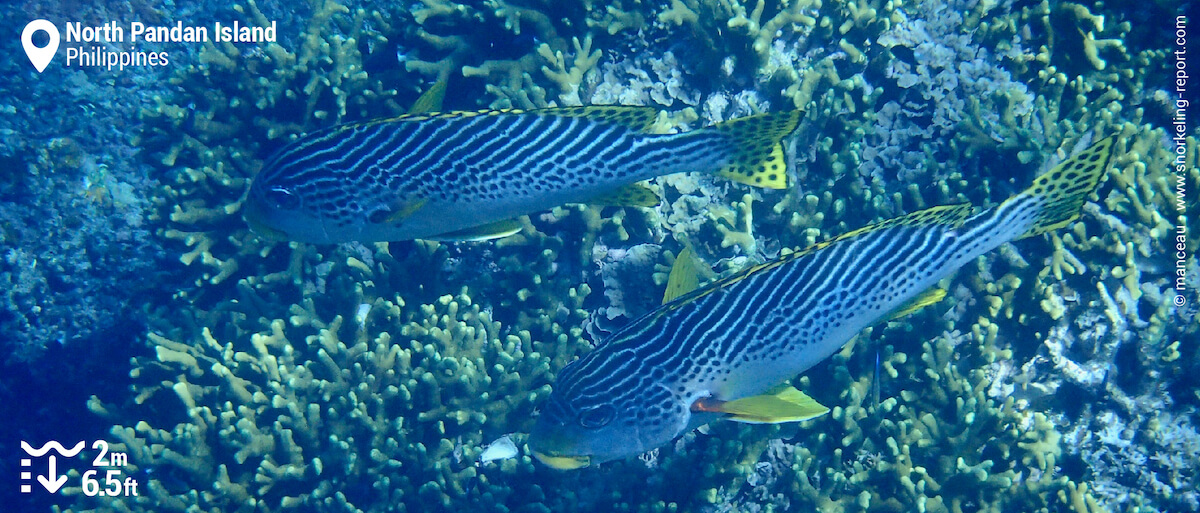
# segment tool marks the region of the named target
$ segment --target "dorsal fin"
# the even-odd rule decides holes
[[[922,226],[941,225],[953,227],[961,226],[974,210],[973,206],[967,203],[962,204],[940,205],[921,210],[866,226],[846,233],[824,242],[818,244],[817,247],[823,247],[837,241],[849,239],[873,231],[898,226]]]
[[[481,109],[472,111],[459,111],[408,113],[388,118],[383,118],[362,122],[363,126],[401,121],[408,122],[418,122],[436,119],[445,119],[468,118],[480,116],[490,116],[512,114],[520,114],[527,111],[516,109]]]
[[[414,108],[413,112],[393,117],[370,121],[366,123],[380,123],[396,121],[423,121],[433,119],[445,119],[514,114],[526,114],[585,118],[593,121],[620,125],[639,132],[646,132],[653,126],[659,111],[650,107],[624,106],[582,106],[578,107],[560,107],[532,110],[510,109],[484,109],[472,111],[418,112]]]
[[[651,107],[631,106],[579,106],[577,107],[559,107],[527,111],[534,114],[541,114],[565,117],[579,117],[599,122],[617,124],[641,132],[647,132],[654,123],[660,111]]]
[[[766,272],[799,258],[825,248],[837,242],[859,236],[873,231],[896,226],[919,226],[940,225],[959,227],[971,214],[973,209],[970,204],[956,204],[933,207],[863,227],[834,238],[782,256],[774,260],[748,267],[734,274],[672,296],[670,292],[664,294],[664,299],[670,298],[669,303],[647,314],[635,322],[650,322],[651,319],[665,315],[705,296],[759,273]],[[941,300],[945,293],[931,290],[901,307],[901,311],[910,308],[905,314]],[[619,340],[619,337],[613,337],[608,340]],[[673,265],[672,274],[676,271]],[[912,302],[920,302],[919,306]],[[671,280],[669,275],[668,286]]]
[[[669,274],[663,300],[663,304],[668,303],[698,288],[699,284],[698,260],[690,246],[685,246],[676,257]]]
[[[863,227],[783,256],[768,262],[751,266],[731,275],[706,285],[689,298],[693,300],[753,275],[770,270],[797,258],[825,248],[839,241],[846,240],[876,230],[898,226],[923,226],[939,224],[956,227],[961,225],[970,215],[973,209],[970,204],[956,204],[933,207]]]

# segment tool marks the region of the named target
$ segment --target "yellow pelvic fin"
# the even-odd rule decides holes
[[[775,189],[787,188],[787,164],[781,140],[795,130],[801,111],[793,111],[763,114],[740,118],[717,124],[710,128],[728,135],[734,154],[729,163],[717,171],[718,175],[747,185]]]
[[[522,225],[517,219],[508,219],[491,223],[424,238],[428,240],[445,241],[484,241],[511,236],[521,231]]]
[[[603,123],[618,124],[639,132],[647,132],[653,125],[660,111],[652,107],[630,106],[578,106],[576,107],[559,107],[528,111],[533,114],[541,114],[565,117],[577,117]]]
[[[408,114],[424,114],[441,111],[447,84],[445,79],[439,80],[419,97],[410,108]]]
[[[729,420],[755,424],[770,424],[808,420],[829,412],[830,410],[802,392],[792,387],[788,387],[777,393],[759,395],[721,403],[715,410],[730,414]]]
[[[609,193],[593,198],[586,203],[590,205],[601,206],[642,207],[653,207],[659,205],[659,198],[653,191],[643,185],[634,183],[627,185]]]
[[[1005,202],[1016,201],[1029,196],[1043,198],[1045,202],[1038,212],[1033,226],[1016,239],[1021,239],[1051,231],[1064,226],[1079,217],[1083,205],[1091,194],[1096,190],[1108,167],[1112,157],[1117,137],[1115,135],[1101,140],[1037,178],[1029,188]]]
[[[534,451],[533,455],[544,464],[552,468],[559,470],[571,470],[589,466],[590,464],[590,458],[586,456],[552,456]]]
[[[683,250],[677,255],[670,271],[663,299],[664,304],[669,302],[698,288],[699,284],[698,260],[690,246],[685,246]]]
[[[944,288],[935,287],[927,290],[904,304],[892,314],[891,319],[897,319],[916,312],[927,306],[940,302],[946,296],[947,292]]]

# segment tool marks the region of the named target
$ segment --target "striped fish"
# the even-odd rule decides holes
[[[1008,241],[1037,235],[1064,226],[1078,217],[1085,201],[1099,185],[1110,160],[1115,138],[1104,139],[1035,180],[1031,187],[990,209],[978,213],[968,204],[934,207],[868,226],[687,292],[612,334],[602,345],[563,368],[527,442],[537,458],[555,468],[570,469],[633,455],[661,446],[693,428],[718,419],[763,423],[803,420],[829,411],[792,387],[775,393],[783,383],[832,355],[862,329],[889,317],[905,314],[945,296],[935,285],[966,263]]]
[[[780,140],[796,128],[799,111],[751,116],[680,134],[658,135],[647,133],[659,111],[642,107],[594,106],[523,111],[507,110],[413,114],[334,127],[308,135],[279,152],[254,179],[243,206],[243,216],[255,231],[274,237],[315,243],[366,242],[415,239],[480,240],[513,234],[521,228],[514,218],[567,203],[596,203],[610,205],[655,205],[658,198],[635,182],[671,173],[697,171],[714,173],[746,184],[777,189],[786,186],[786,163]]]

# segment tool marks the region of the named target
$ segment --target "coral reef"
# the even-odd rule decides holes
[[[234,341],[220,341],[208,328],[199,333],[199,340],[182,343],[152,334],[157,359],[138,362],[137,378],[161,384],[140,389],[137,401],[149,410],[176,411],[187,420],[162,428],[147,422],[113,427],[114,450],[128,452],[133,468],[155,476],[140,496],[104,504],[115,510],[187,511],[194,507],[241,511],[330,510],[387,511],[426,510],[433,505],[486,505],[486,496],[479,492],[496,472],[532,473],[529,457],[485,467],[472,466],[487,439],[522,426],[548,388],[552,360],[567,358],[581,348],[578,328],[535,345],[528,330],[508,330],[463,294],[442,296],[431,304],[407,306],[402,297],[364,299],[355,316],[322,321],[313,302],[292,306],[289,320],[275,319],[262,331]],[[117,423],[126,418],[93,399],[90,408]],[[586,288],[572,298],[582,301]]]
[[[1012,398],[997,401],[987,397],[985,373],[977,369],[964,376],[958,371],[968,359],[994,359],[1008,355],[971,354],[963,334],[947,332],[917,349],[919,360],[887,346],[854,358],[863,364],[876,354],[881,354],[883,373],[853,378],[845,354],[835,357],[832,376],[807,377],[802,380],[808,387],[815,379],[830,379],[837,384],[829,390],[840,391],[839,407],[834,409],[831,420],[812,431],[802,429],[795,439],[772,441],[740,493],[731,495],[786,508],[812,504],[819,511],[960,511],[1067,510],[1061,496],[1080,487],[1065,476],[1056,476],[1056,462],[1062,450],[1055,427],[1043,414],[1019,410]],[[870,392],[879,379],[892,384],[885,401]]]
[[[1200,369],[1195,307],[1174,307],[1175,184],[1165,132],[1172,103],[1164,40],[1134,27],[1148,19],[1121,4],[947,0],[884,1],[730,0],[614,1],[423,0],[406,4],[317,0],[297,8],[260,0],[219,11],[245,23],[280,22],[282,40],[254,48],[212,43],[180,51],[172,69],[119,75],[52,68],[39,78],[9,61],[0,119],[0,166],[21,172],[0,187],[0,324],[11,360],[28,359],[47,343],[95,340],[118,326],[140,324],[112,338],[150,353],[132,359],[130,392],[98,391],[87,407],[113,425],[107,436],[130,456],[144,493],[136,498],[98,500],[72,490],[70,511],[585,510],[626,511],[1196,511],[1196,397],[1186,378]],[[800,426],[711,425],[643,458],[562,475],[534,465],[526,457],[476,464],[484,443],[511,432],[517,446],[554,374],[604,332],[657,305],[666,271],[685,244],[714,268],[710,279],[884,218],[936,204],[998,202],[1096,136],[1116,133],[1122,142],[1106,184],[1080,221],[1052,235],[1007,246],[960,271],[945,303],[874,329],[796,384],[835,411]],[[752,190],[704,175],[667,176],[648,184],[663,200],[653,210],[569,205],[529,217],[517,236],[485,244],[403,243],[325,247],[262,240],[242,225],[239,199],[265,157],[296,135],[336,123],[403,112],[430,83],[446,78],[449,109],[619,103],[663,107],[654,130],[668,134],[772,109],[800,108],[805,120],[788,147],[794,168],[787,191]],[[14,15],[62,20],[69,10],[52,2]],[[1200,274],[1194,254],[1185,261],[1193,304]],[[1189,192],[1200,189],[1195,153],[1184,178]],[[202,11],[203,2],[179,1],[180,12]],[[172,16],[137,3],[141,15]]]
[[[115,69],[63,67],[63,48],[54,63],[38,74],[24,56],[18,28],[31,19],[48,19],[60,26],[79,17],[79,4],[51,1],[43,2],[11,2],[0,5],[0,14],[18,29],[0,43],[0,49],[10,57],[0,62],[2,100],[0,104],[0,287],[0,404],[36,404],[30,408],[12,408],[0,426],[0,451],[17,455],[20,441],[101,437],[107,428],[81,409],[88,395],[125,389],[129,371],[122,362],[142,351],[146,323],[172,294],[159,286],[170,281],[169,262],[176,256],[155,238],[152,196],[160,177],[139,159],[130,138],[138,125],[138,110],[151,104],[150,95],[165,93],[169,69],[149,67]],[[20,494],[16,487],[0,490],[0,500],[17,510],[46,511],[59,496]],[[88,6],[88,12],[98,19],[121,19],[129,6],[119,2]],[[18,459],[0,460],[0,473],[19,475]],[[158,51],[162,46],[148,42],[141,50]]]
[[[154,188],[158,181],[135,156],[137,148],[129,143],[128,131],[137,124],[136,113],[148,100],[130,91],[124,80],[143,85],[147,94],[156,90],[160,71],[152,69],[132,69],[127,73],[95,69],[80,70],[53,66],[41,74],[32,74],[23,57],[6,60],[0,68],[8,78],[0,88],[5,94],[0,109],[0,165],[6,176],[0,183],[0,331],[6,335],[0,343],[5,364],[24,365],[37,360],[47,348],[65,344],[107,344],[114,334],[144,321],[140,309],[123,307],[140,294],[156,294],[148,287],[137,287],[137,277],[155,273],[168,256],[158,248],[148,218],[153,205],[143,193]],[[57,22],[71,18],[53,2],[25,13],[8,4],[0,11],[14,19],[46,17]],[[19,40],[13,37],[2,45],[11,56],[23,55]],[[102,8],[97,15],[113,14]]]
[[[219,300],[241,276],[284,272],[299,256],[277,257],[288,249],[255,236],[243,225],[239,213],[241,196],[263,161],[290,137],[311,129],[353,119],[404,112],[394,99],[399,93],[364,71],[369,55],[360,50],[360,42],[381,52],[387,39],[368,26],[368,13],[361,9],[353,11],[331,0],[314,3],[297,47],[289,50],[278,43],[267,43],[255,52],[244,52],[231,44],[205,43],[192,65],[180,70],[172,82],[180,89],[175,97],[156,97],[156,106],[141,111],[148,128],[137,141],[153,164],[165,168],[171,178],[156,196],[158,211],[154,219],[165,226],[161,235],[189,247],[178,259],[191,271],[194,291],[180,291],[193,301],[203,299],[205,289],[217,286],[210,300]],[[266,17],[252,1],[241,12],[250,24],[265,24]]]

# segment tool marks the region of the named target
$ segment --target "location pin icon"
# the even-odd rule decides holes
[[[38,19],[27,24],[22,33],[22,43],[27,56],[40,74],[45,69],[55,55],[60,42],[60,33],[54,24],[44,19]],[[48,33],[50,42],[44,47],[38,48],[32,41],[33,34],[40,30]]]

